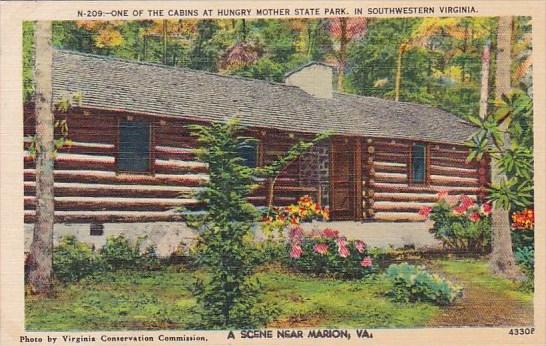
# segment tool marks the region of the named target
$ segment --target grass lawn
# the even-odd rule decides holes
[[[57,288],[55,296],[48,299],[26,296],[26,329],[54,331],[89,330],[152,329],[190,329],[195,319],[190,310],[196,303],[190,292],[193,279],[192,273],[184,271],[178,272],[176,267],[168,267],[161,271],[143,273],[139,272],[112,273],[93,279],[84,279],[79,283]],[[405,304],[393,303],[383,295],[389,284],[381,278],[348,281],[310,277],[300,274],[289,273],[270,267],[257,274],[265,289],[265,299],[280,306],[281,314],[267,327],[365,327],[370,328],[387,327],[419,327],[449,324],[442,318],[449,318],[452,307],[438,307],[427,303]],[[519,304],[526,318],[532,315],[532,294],[520,292],[516,284],[490,275],[483,260],[446,260],[430,261],[431,270],[443,273],[451,280],[458,282],[473,292],[485,292],[484,298],[502,298],[510,306]],[[474,316],[481,307],[475,306]],[[455,320],[453,325],[458,325],[459,320]],[[496,316],[491,316],[492,320],[497,320]],[[469,310],[473,306],[464,306]]]

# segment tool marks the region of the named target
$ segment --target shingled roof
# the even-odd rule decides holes
[[[53,62],[53,87],[54,99],[58,99],[67,93],[82,92],[82,107],[150,114],[176,116],[207,121],[222,121],[236,114],[245,126],[314,133],[329,130],[337,134],[407,139],[446,143],[461,144],[475,131],[474,127],[452,114],[429,106],[340,93],[335,93],[331,99],[317,98],[294,86],[258,80],[217,74],[188,69],[60,50],[55,50]]]

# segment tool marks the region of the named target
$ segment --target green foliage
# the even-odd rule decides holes
[[[467,143],[470,148],[470,152],[467,160],[481,159],[485,155],[489,155],[494,159],[494,163],[505,177],[491,186],[489,195],[489,199],[505,209],[518,208],[524,208],[533,204],[533,152],[532,123],[533,105],[532,98],[524,91],[515,89],[508,95],[503,95],[501,99],[497,101],[495,112],[490,114],[483,120],[477,117],[469,117],[469,120],[480,128]]]
[[[34,94],[33,70],[34,70],[34,22],[25,21],[23,24],[23,103],[29,102]]]
[[[142,255],[140,251],[142,240],[142,238],[137,241],[133,244],[123,235],[108,237],[105,245],[100,249],[99,253],[105,268],[107,270],[130,269],[137,270],[141,269],[146,270],[157,268],[159,264],[159,260],[153,247],[148,247]]]
[[[210,280],[197,280],[194,292],[201,307],[197,312],[201,316],[203,327],[210,328],[248,328],[262,325],[270,316],[260,315],[269,308],[258,305],[259,285],[252,277],[254,267],[252,249],[252,244],[250,240],[252,228],[258,217],[258,211],[246,199],[255,185],[252,168],[246,167],[238,153],[253,140],[238,136],[240,129],[237,120],[231,120],[224,124],[217,123],[209,127],[195,125],[191,126],[192,133],[198,138],[199,147],[196,151],[198,158],[209,165],[209,181],[204,189],[198,194],[198,199],[207,203],[202,217],[190,219],[190,225],[202,230],[199,240],[198,263],[205,266],[210,273]]]
[[[90,246],[83,242],[78,241],[75,237],[71,236],[61,238],[59,245],[54,248],[53,263],[54,274],[57,279],[63,282],[76,282],[86,277],[97,275],[102,275],[106,272],[122,270],[141,270],[146,271],[159,269],[159,259],[156,254],[153,246],[148,247],[142,254],[140,251],[141,240],[133,244],[122,235],[108,238],[105,245],[98,251],[93,250]]]
[[[63,282],[75,282],[102,269],[102,263],[100,257],[93,250],[90,246],[85,243],[77,241],[75,237],[69,236],[61,239],[59,245],[54,248],[53,259],[53,268],[55,276],[57,279]]]
[[[447,305],[451,304],[458,298],[462,296],[462,287],[453,284],[437,275],[431,274],[426,271],[424,267],[419,267],[405,263],[402,263],[397,265],[393,264],[388,267],[385,273],[388,278],[392,281],[393,287],[386,293],[394,300],[400,302],[416,302],[420,301],[429,302],[440,305]]]

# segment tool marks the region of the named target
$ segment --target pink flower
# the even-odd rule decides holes
[[[472,213],[469,217],[469,218],[472,222],[476,222],[480,220],[480,216],[479,213],[476,212]]]
[[[345,258],[349,256],[350,255],[350,251],[349,251],[348,247],[344,246],[339,246],[338,248],[338,252],[340,256],[341,257]]]
[[[339,247],[345,247],[347,245],[347,241],[345,237],[341,237],[336,240],[336,244],[337,243]]]
[[[326,255],[328,251],[328,244],[320,243],[316,243],[313,248],[315,252],[320,254],[322,255]]]
[[[294,259],[300,258],[301,254],[302,256],[303,251],[300,245],[296,244],[294,244],[291,249],[290,256],[292,258],[296,258]]]
[[[369,256],[365,256],[360,263],[361,266],[364,267],[371,267],[373,263],[372,262],[372,258]]]
[[[300,242],[303,237],[303,229],[300,227],[292,227],[290,230],[289,236],[292,241],[295,242]]]
[[[486,216],[490,215],[492,211],[492,205],[489,203],[483,203],[481,207],[481,212]]]
[[[355,247],[359,253],[363,253],[366,247],[366,245],[363,241],[359,240],[358,239],[355,243]]]
[[[438,200],[441,200],[446,199],[449,193],[448,191],[444,190],[440,191],[439,191],[437,195]]]
[[[336,238],[339,236],[339,231],[333,229],[327,228],[322,231],[322,235],[327,238],[335,239]]]
[[[432,207],[428,206],[425,206],[421,207],[418,213],[421,216],[428,218],[432,210]]]

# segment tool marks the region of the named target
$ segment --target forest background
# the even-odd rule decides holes
[[[57,48],[147,62],[156,63],[277,82],[282,82],[284,74],[310,61],[318,61],[328,63],[335,67],[336,75],[335,88],[341,92],[420,103],[443,109],[464,118],[479,113],[482,61],[488,58],[491,70],[488,86],[490,104],[495,101],[495,54],[488,54],[487,46],[496,51],[497,19],[490,17],[456,18],[414,18],[392,19],[360,18],[308,19],[265,19],[106,21],[58,21],[53,23],[53,45]],[[531,86],[531,23],[529,17],[514,17],[512,34],[512,85],[524,84],[527,91]],[[33,64],[33,22],[25,22],[23,30],[24,58],[24,96],[27,101],[33,94],[32,72]]]

